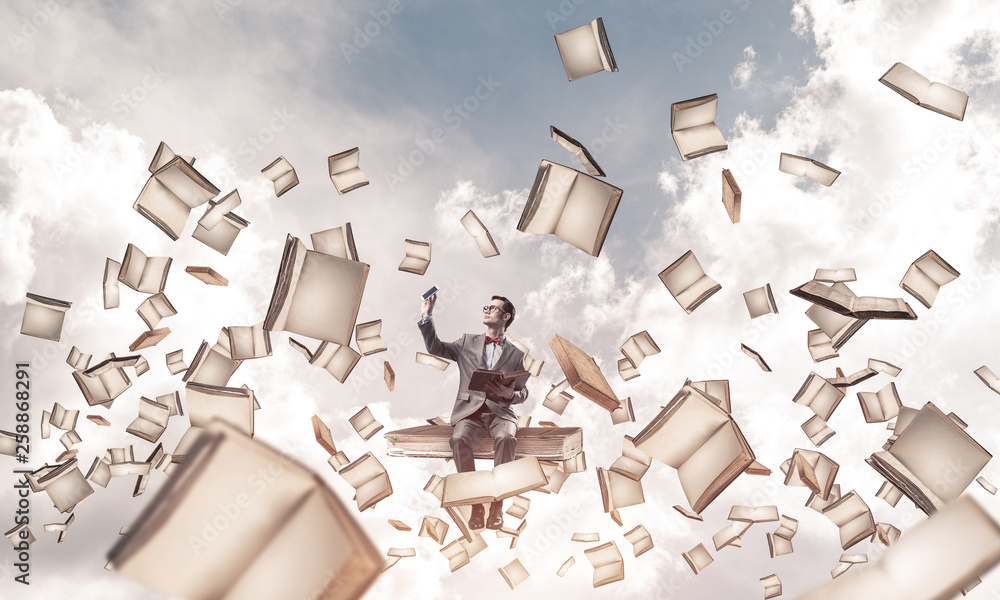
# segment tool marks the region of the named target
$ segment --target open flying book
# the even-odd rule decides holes
[[[812,304],[805,312],[806,316],[816,324],[824,334],[828,337],[834,352],[838,351],[868,320],[853,317],[835,312],[818,304]],[[833,290],[852,297],[856,296],[843,282],[838,282],[829,287]]]
[[[391,495],[393,491],[387,471],[370,451],[361,457],[340,469],[339,473],[355,490],[357,506],[360,512],[374,506],[378,502]]]
[[[208,209],[192,233],[193,238],[224,255],[228,255],[240,231],[249,226],[249,222],[235,213],[220,207],[225,199],[218,204],[210,201]],[[227,198],[231,197],[237,192],[234,190]],[[207,224],[214,224],[210,229]],[[214,221],[218,217],[218,222]]]
[[[715,121],[717,113],[718,94],[712,94],[671,104],[671,134],[684,161],[711,153],[727,150],[728,145]]]
[[[593,256],[599,255],[623,193],[621,189],[574,169],[546,160],[542,160],[516,229],[525,233],[552,234]]]
[[[397,270],[419,275],[423,275],[426,271],[431,261],[431,243],[406,239],[404,241],[404,251],[405,255]]]
[[[173,240],[177,240],[185,227],[191,209],[203,205],[219,194],[220,190],[211,183],[186,160],[179,156],[175,156],[153,172],[134,203],[133,208],[168,235]],[[154,156],[154,163],[158,160]]]
[[[339,194],[343,195],[355,189],[369,184],[369,180],[359,167],[360,149],[356,147],[328,157],[328,163],[329,175]]]
[[[367,264],[308,250],[300,240],[288,235],[269,308],[264,323],[264,329],[268,331],[286,331],[346,346],[350,344],[369,271]]]
[[[898,434],[896,439],[887,450],[874,453],[866,462],[913,501],[925,513],[930,514],[958,498],[977,477],[991,458],[991,454],[971,437],[952,419],[929,401]],[[897,419],[897,430],[901,428]]]
[[[660,273],[659,277],[680,306],[689,314],[709,298],[721,289],[721,285],[707,275],[691,250],[689,250]]]
[[[966,93],[941,83],[931,81],[916,71],[900,62],[896,62],[879,80],[879,81],[912,102],[927,109],[961,121],[963,120],[969,97]]]
[[[445,479],[442,503],[443,507],[471,504],[483,504],[503,500],[546,485],[548,481],[537,459],[533,456],[526,456],[494,467],[492,471],[477,471],[449,474]]]
[[[57,342],[60,341],[62,329],[66,313],[72,306],[71,302],[64,301],[37,295],[27,292],[25,299],[25,307],[20,330],[21,334]]]
[[[163,291],[172,261],[171,257],[148,257],[133,244],[129,243],[122,261],[118,277],[118,281],[139,292],[150,294],[156,294]]]
[[[792,295],[805,299],[839,314],[860,319],[889,319],[916,320],[917,316],[902,298],[889,298],[866,296],[858,297],[813,280],[789,291]]]
[[[847,549],[875,533],[876,526],[869,507],[854,490],[843,495],[839,500],[823,509],[822,513],[840,528],[840,537],[843,550]]]
[[[604,177],[606,174],[597,163],[592,154],[580,142],[553,126],[550,126],[550,133],[553,140],[561,146],[576,156],[585,167],[590,175]]]
[[[279,197],[299,183],[296,173],[293,167],[283,156],[280,156],[260,172],[273,182],[276,197]]]
[[[677,469],[682,488],[693,511],[700,513],[755,460],[754,454],[732,417],[704,393],[686,384],[664,408],[634,439],[634,447],[655,459]]]
[[[466,230],[473,238],[483,257],[487,258],[500,255],[500,253],[490,233],[481,221],[471,209],[459,220]]]
[[[779,171],[799,177],[804,177],[828,187],[838,178],[841,172],[813,159],[792,154],[781,152],[779,162]]]
[[[1000,527],[990,515],[970,497],[964,497],[911,528],[887,549],[879,561],[865,569],[858,570],[820,586],[800,597],[800,600],[852,600],[858,598],[878,598],[882,600],[943,600],[958,597],[960,591],[984,576],[1000,561]]]
[[[900,287],[912,295],[926,307],[930,309],[941,287],[959,277],[960,273],[950,265],[933,250],[929,250],[911,264],[900,283]]]
[[[569,82],[603,70],[611,72],[618,71],[616,63],[607,38],[602,18],[598,18],[585,25],[554,35],[555,39]]]
[[[260,600],[274,598],[358,599],[378,575],[383,559],[351,514],[318,475],[266,444],[255,442],[217,421],[198,433],[181,469],[169,480],[108,555],[115,570],[172,596],[193,599]],[[258,474],[280,463],[281,475],[265,482]],[[205,530],[203,523],[223,520],[231,512],[225,528]],[[228,513],[221,512],[220,506],[229,507]]]
[[[93,493],[93,489],[80,470],[76,458],[71,458],[63,463],[51,466],[47,464],[25,476],[32,492],[45,491],[55,507],[61,513],[72,512],[78,503]]]

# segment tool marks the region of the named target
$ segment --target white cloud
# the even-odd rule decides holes
[[[730,77],[730,84],[736,89],[746,89],[750,84],[757,67],[755,60],[757,55],[752,45],[746,47],[743,51],[744,60],[736,65]]]

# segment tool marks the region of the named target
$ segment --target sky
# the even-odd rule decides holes
[[[894,508],[875,496],[883,480],[864,462],[889,436],[883,424],[865,424],[855,391],[876,391],[894,380],[905,407],[931,402],[969,422],[968,433],[991,452],[1000,446],[999,400],[972,372],[983,364],[1000,373],[998,252],[997,161],[1000,157],[1000,4],[904,1],[536,2],[338,2],[304,8],[298,3],[225,0],[141,4],[51,0],[0,5],[0,200],[0,386],[0,430],[15,428],[14,364],[31,362],[30,469],[53,463],[63,449],[56,436],[39,440],[37,424],[55,402],[80,411],[78,457],[83,471],[108,448],[132,445],[143,459],[154,445],[124,432],[143,397],[184,389],[165,367],[164,354],[182,348],[188,362],[202,340],[215,341],[222,326],[258,324],[266,314],[285,239],[352,223],[359,259],[371,266],[357,322],[381,319],[388,351],[363,358],[344,384],[305,363],[278,331],[272,336],[273,356],[244,363],[229,384],[250,386],[259,400],[254,438],[290,454],[317,473],[352,512],[379,550],[413,546],[417,551],[381,575],[364,598],[532,597],[555,593],[598,598],[751,598],[763,595],[759,579],[777,572],[790,599],[828,581],[842,551],[836,526],[804,505],[809,491],[784,485],[778,466],[797,448],[816,449],[798,426],[813,414],[791,400],[808,375],[861,371],[872,357],[903,367],[896,379],[882,374],[853,388],[828,423],[838,433],[818,449],[841,465],[837,482],[862,496],[876,518],[905,530],[925,517],[905,498]],[[444,460],[387,457],[382,432],[364,442],[346,420],[366,404],[388,432],[449,413],[459,380],[456,366],[440,372],[418,364],[420,295],[434,284],[441,290],[433,318],[443,340],[483,331],[480,306],[502,293],[518,308],[509,333],[545,363],[519,413],[583,429],[588,471],[570,476],[559,495],[532,494],[527,526],[515,550],[488,535],[489,548],[453,574],[432,540],[393,530],[385,520],[401,519],[416,530],[423,516],[446,516],[423,486],[432,475],[454,472]],[[674,469],[655,462],[642,480],[646,503],[622,509],[623,528],[604,515],[595,471],[620,456],[622,436],[638,434],[687,380],[729,379],[734,418],[770,477],[741,475],[693,522],[669,507],[686,502]],[[165,594],[103,568],[120,528],[131,523],[169,479],[156,471],[144,495],[132,498],[132,482],[116,479],[81,503],[63,544],[41,525],[65,520],[42,493],[31,496],[31,586],[14,583],[16,555],[0,550],[0,596],[168,599]],[[64,360],[73,346],[93,355],[123,354],[145,325],[131,312],[145,297],[124,287],[119,309],[103,310],[101,284],[106,258],[121,260],[128,244],[174,260],[165,292],[179,313],[163,321],[171,336],[143,353],[152,368],[107,410],[87,407]],[[586,145],[623,195],[598,258],[555,238],[516,229],[540,160],[583,168],[548,136],[552,124]],[[160,141],[185,156],[224,194],[237,188],[243,203],[235,212],[251,222],[225,257],[190,238],[201,208],[174,242],[132,208]],[[829,361],[813,364],[806,346],[808,303],[787,293],[822,268],[856,268],[855,294],[905,298],[918,320],[869,322]],[[565,378],[548,344],[557,333],[593,356],[618,397],[632,399],[637,422],[613,425],[604,410],[578,394],[561,416],[540,405],[547,390]],[[354,513],[353,489],[331,469],[309,426],[319,414],[350,459],[371,451],[389,471],[395,493],[364,513]],[[718,93],[717,121],[729,149],[683,162],[670,134],[670,104]],[[774,524],[755,524],[739,549],[710,546],[733,505],[773,505],[800,522],[793,554],[770,559],[764,535]],[[619,70],[568,81],[552,36],[602,17]],[[919,107],[877,81],[897,61],[970,96],[963,122]],[[690,249],[721,290],[688,315],[656,275]],[[910,263],[932,248],[961,273],[927,309],[898,286]],[[59,343],[18,334],[27,292],[72,302]],[[597,532],[624,555],[625,580],[597,588],[575,532]],[[369,185],[339,196],[328,178],[326,157],[356,147]],[[639,365],[641,376],[625,383],[616,371],[622,342],[646,330],[662,350]],[[780,152],[807,156],[842,172],[830,188],[777,171]],[[13,527],[18,463],[0,459],[0,521]],[[432,262],[423,276],[397,271],[406,238],[432,243]],[[480,217],[499,247],[499,257],[483,258],[458,219],[470,209]],[[300,183],[279,198],[260,171],[280,155],[295,167]],[[732,224],[721,202],[721,171],[728,167],[743,190],[742,220]],[[741,294],[769,283],[779,312],[751,320]],[[226,288],[209,287],[181,272],[187,265],[210,266],[231,280]],[[622,534],[640,523],[650,532],[655,548],[637,558]],[[703,542],[716,561],[696,577],[680,555]],[[531,576],[511,592],[495,569],[520,558]],[[188,423],[175,416],[160,441],[172,452]],[[967,492],[1000,519],[998,501],[974,483]],[[1000,576],[992,574],[969,597],[1000,596]],[[760,352],[774,371],[766,373],[739,350],[741,342]],[[883,549],[865,540],[849,550],[876,559]],[[394,392],[381,381],[385,359],[397,372]],[[570,555],[578,562],[562,579],[554,573]],[[981,473],[996,484],[1000,471],[992,460]],[[84,419],[98,413],[113,423],[103,429]]]

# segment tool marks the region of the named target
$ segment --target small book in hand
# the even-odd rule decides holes
[[[503,373],[491,370],[478,369],[472,372],[468,388],[471,391],[480,391],[485,392],[487,384],[491,381],[495,382],[499,385],[506,385],[513,381],[515,389],[520,389],[524,386],[531,373],[524,370],[514,371]]]

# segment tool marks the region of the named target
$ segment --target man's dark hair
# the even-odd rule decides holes
[[[516,313],[514,305],[504,296],[494,295],[490,300],[502,300],[501,310],[505,313],[509,313],[510,317],[505,323],[504,328],[505,331],[514,320]]]

